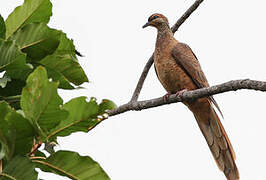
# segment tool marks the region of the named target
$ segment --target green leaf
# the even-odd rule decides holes
[[[33,145],[33,139],[35,135],[36,135],[32,126],[26,118],[25,118],[20,114],[14,111],[13,111],[6,116],[6,121],[10,124],[12,129],[15,130],[16,137],[15,140],[15,146],[14,155],[21,154],[21,155],[25,155],[30,152]]]
[[[9,40],[16,40],[16,42],[19,46],[21,50],[27,54],[27,59],[34,60],[32,61],[37,61],[54,52],[57,48],[59,44],[60,33],[56,30],[50,28],[44,23],[31,23],[18,30],[18,31],[9,38]]]
[[[76,85],[80,85],[85,82],[88,82],[88,79],[84,71],[79,64],[76,57],[74,43],[73,45],[73,41],[68,39],[65,33],[61,32],[60,41],[60,43],[57,49],[54,53],[54,54],[46,56],[46,57],[39,62],[40,63],[46,67],[52,69],[57,72],[61,75],[65,77],[64,79],[66,79]],[[68,88],[65,86],[61,86],[66,89]],[[54,77],[58,79],[57,75]],[[61,80],[60,83],[62,83]]]
[[[116,108],[117,107],[115,103],[112,101],[107,99],[103,99],[101,103],[99,105],[99,114],[102,114],[106,112],[106,110],[111,110]]]
[[[15,131],[12,127],[12,125],[5,120],[6,115],[10,112],[12,111],[12,110],[8,104],[6,102],[2,101],[0,103],[0,141],[2,149],[1,151],[3,151],[7,159],[11,159],[14,153],[15,147]]]
[[[66,89],[75,89],[66,78],[63,74],[51,68],[46,66],[45,68],[46,68],[48,75],[48,77],[53,79],[53,81],[58,81],[59,83],[59,88]]]
[[[90,102],[86,102],[86,97],[79,97],[69,101],[69,102],[63,105],[63,108],[69,112],[69,117],[63,120],[62,120],[58,126],[50,131],[48,138],[59,136],[66,136],[74,132],[80,131],[87,132],[88,132],[90,128],[96,125],[99,121],[97,120],[97,116],[99,108],[97,104],[94,99],[91,99]]]
[[[46,138],[47,133],[53,128],[57,126],[61,121],[67,118],[68,114],[66,110],[64,110],[60,107],[63,103],[62,99],[58,96],[57,89],[58,84],[54,82],[50,82],[47,77],[47,73],[44,67],[39,66],[39,67],[35,69],[33,73],[30,74],[27,80],[27,85],[22,89],[21,106],[25,114],[25,117],[29,119],[32,124],[37,132],[43,137],[41,138]]]
[[[28,24],[34,22],[41,22],[48,23],[51,15],[52,15],[52,5],[50,1],[48,0],[25,0],[23,5],[22,6],[18,6],[8,17],[6,21],[6,37],[7,39],[14,33],[19,29]]]
[[[13,80],[14,79],[24,81],[24,85],[25,83],[25,82],[30,73],[32,73],[34,69],[34,67],[30,67],[29,69],[14,69],[16,70],[11,69],[6,71],[5,75],[11,78],[11,83]]]
[[[0,72],[4,71],[5,70],[14,69],[18,70],[19,69],[26,69],[30,68],[26,65],[26,55],[20,51],[20,50],[14,41],[5,41],[0,39]]]
[[[80,156],[78,153],[69,151],[57,151],[57,152],[53,154],[45,160],[34,160],[33,162],[37,163],[41,169],[42,170],[46,172],[51,172],[60,175],[68,177],[71,179],[76,180],[107,180],[111,179],[108,176],[100,166],[100,165],[88,156]]]
[[[1,180],[37,180],[37,176],[38,176],[37,172],[35,170],[35,165],[26,157],[21,156],[17,156],[7,163],[7,164],[4,168],[2,173],[0,173]]]
[[[6,29],[5,22],[2,16],[0,14],[0,38],[4,39],[5,37]]]
[[[15,111],[4,101],[0,102],[0,141],[2,145],[2,151],[4,150],[5,157],[9,160],[13,156],[18,154],[25,155],[30,152],[33,142],[33,138],[35,135],[34,129],[33,128],[27,119],[26,119],[20,114]]]

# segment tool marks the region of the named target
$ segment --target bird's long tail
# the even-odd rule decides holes
[[[221,124],[220,120],[212,106],[211,102],[207,98],[203,98],[186,104],[193,113],[196,119],[201,131],[203,134],[206,140],[214,158],[220,170],[223,171],[228,180],[239,180],[239,173],[237,167],[235,163],[235,154],[231,144],[222,124]]]

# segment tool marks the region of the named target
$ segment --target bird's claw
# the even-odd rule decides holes
[[[179,90],[181,91],[176,92],[176,97],[177,95],[180,99],[181,97],[183,94],[183,93],[188,91],[188,89],[184,88],[186,89]]]
[[[184,88],[186,89],[183,89],[179,91],[178,91],[174,94],[180,98],[182,97],[180,96],[182,96],[184,92],[188,91],[188,89]],[[166,103],[168,101],[169,97],[171,94],[172,93],[168,93],[164,95],[163,98],[164,102]]]
[[[163,98],[164,102],[167,102],[169,98],[169,97],[171,94],[172,93],[168,93],[164,95]]]

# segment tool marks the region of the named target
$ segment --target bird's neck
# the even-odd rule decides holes
[[[170,41],[173,37],[174,38],[173,34],[168,24],[166,25],[164,25],[157,28],[158,32],[157,33],[156,48],[157,49],[163,48],[163,47],[167,46],[167,45]]]

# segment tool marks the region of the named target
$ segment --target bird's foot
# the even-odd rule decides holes
[[[172,93],[168,93],[164,95],[163,98],[164,102],[166,103],[168,101],[169,97],[171,94]]]
[[[184,88],[186,89],[183,89],[177,92],[176,95],[177,96],[182,99],[181,97],[183,94],[183,93],[188,91],[188,89]]]

